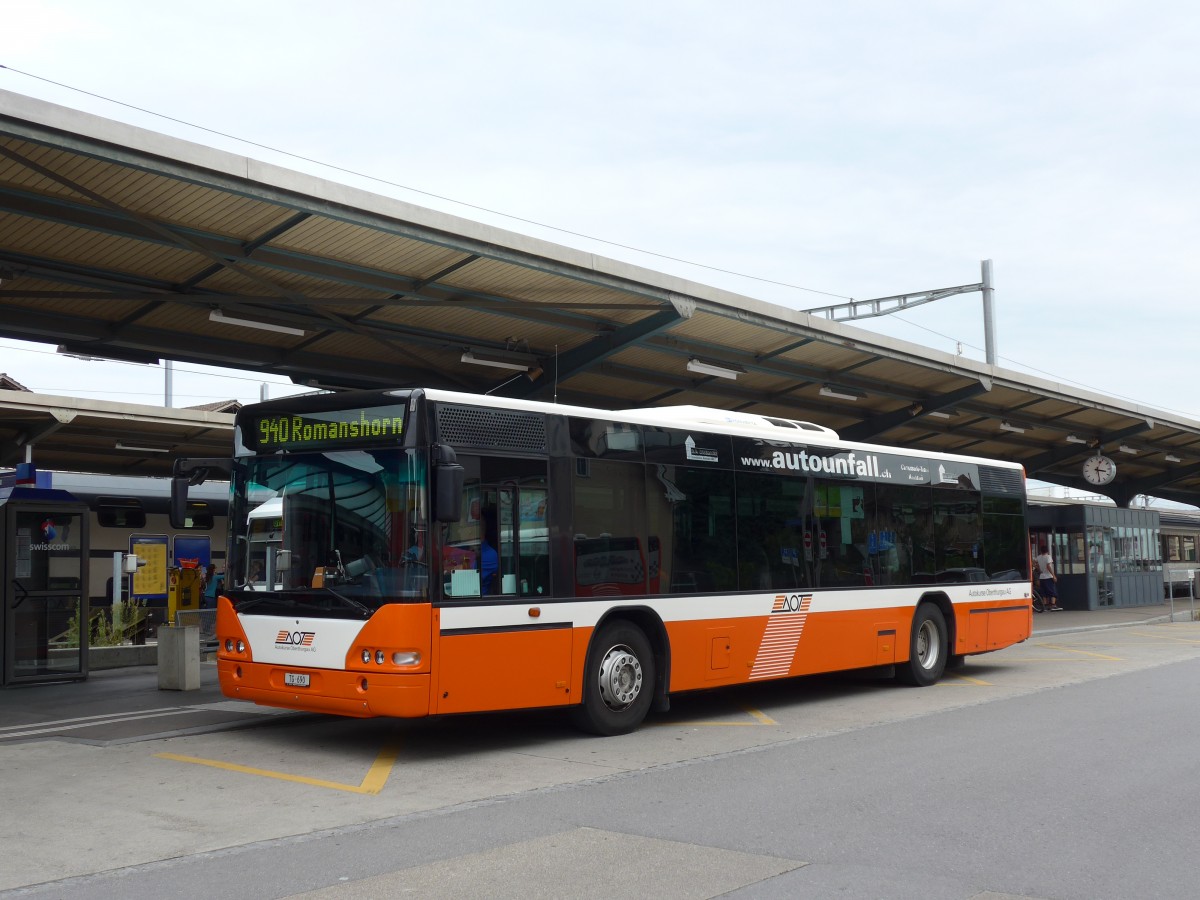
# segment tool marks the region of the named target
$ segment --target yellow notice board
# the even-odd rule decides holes
[[[132,585],[131,596],[140,599],[167,599],[168,559],[168,539],[166,535],[130,535],[129,552],[138,556],[144,563],[132,576]]]

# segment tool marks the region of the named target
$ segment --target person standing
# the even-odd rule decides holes
[[[1038,589],[1044,599],[1046,604],[1045,608],[1050,611],[1060,611],[1064,609],[1059,603],[1057,588],[1057,577],[1054,566],[1054,562],[1046,544],[1042,542],[1039,546],[1039,553],[1036,560],[1038,583]]]
[[[220,577],[217,573],[215,565],[211,564],[205,569],[203,580],[202,600],[200,604],[201,608],[215,608],[220,588]]]

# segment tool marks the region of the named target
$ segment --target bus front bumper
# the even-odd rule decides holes
[[[218,659],[218,672],[221,689],[225,696],[268,706],[362,718],[383,716],[407,718],[423,717],[429,714],[430,675],[426,674],[362,673],[275,665]],[[286,682],[302,680],[307,676],[307,685],[300,686]]]

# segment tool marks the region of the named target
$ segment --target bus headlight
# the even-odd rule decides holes
[[[392,655],[392,661],[394,665],[401,666],[414,666],[420,664],[421,658],[419,651],[395,651]]]
[[[368,649],[363,649],[361,655],[362,662],[365,664],[369,664],[371,661],[371,651]]]
[[[236,649],[238,653],[244,653],[246,649],[245,643],[239,639],[236,643]]]
[[[378,649],[375,654],[375,662],[377,665],[381,665],[384,663],[385,657],[384,651]]]

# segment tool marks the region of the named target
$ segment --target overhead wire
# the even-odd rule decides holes
[[[1148,402],[1139,399],[1070,379],[1004,355],[998,357],[1026,371],[1041,375],[1059,382],[1136,403]],[[986,353],[985,349],[968,341],[961,340],[915,322],[897,313],[891,313],[890,317],[916,328],[947,340],[970,348],[982,354]],[[1187,416],[1193,416],[1192,412],[1165,407],[1157,407],[1166,412],[1172,412]]]
[[[853,300],[852,297],[739,272],[681,258],[590,235],[427,191],[285,150],[207,127],[118,100],[9,66],[0,64],[0,68],[36,80],[191,128],[322,167],[466,208],[556,232],[653,257],[754,281],[840,299]]]

